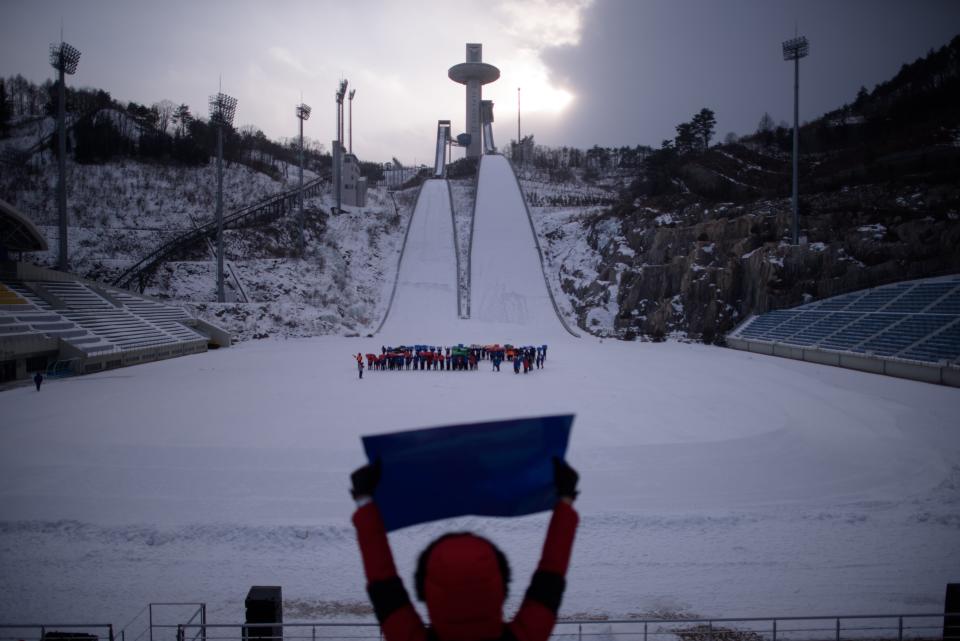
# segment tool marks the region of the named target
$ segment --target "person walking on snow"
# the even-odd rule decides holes
[[[36,391],[39,392],[42,383],[44,378],[38,369],[34,376],[33,380],[36,386]]]
[[[415,575],[416,597],[426,603],[431,627],[425,627],[398,575],[381,515],[372,497],[380,480],[382,467],[380,461],[356,470],[351,476],[351,493],[358,506],[353,518],[367,582],[367,591],[386,641],[548,641],[554,627],[566,583],[565,579],[579,518],[572,504],[577,496],[578,473],[559,458],[553,458],[554,482],[557,498],[544,543],[541,557],[519,609],[511,622],[503,622],[503,606],[507,596],[511,574],[506,556],[491,541],[468,532],[449,533],[433,541],[420,555]]]
[[[359,379],[362,380],[363,376],[364,365],[362,360],[358,359],[357,364],[358,365]]]

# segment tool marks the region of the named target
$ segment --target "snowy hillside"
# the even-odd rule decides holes
[[[226,230],[225,241],[229,271],[238,278],[248,303],[217,305],[215,301],[215,262],[211,246],[198,243],[184,259],[165,262],[148,284],[145,294],[189,305],[197,315],[229,328],[239,340],[270,336],[304,336],[368,332],[379,322],[387,303],[382,291],[384,282],[392,280],[415,190],[388,195],[384,190],[372,189],[368,208],[330,217],[333,201],[327,196],[306,199],[308,253],[303,261],[295,257],[296,212],[288,212],[276,221]],[[109,283],[127,267],[174,237],[214,219],[216,203],[216,172],[214,163],[196,167],[123,159],[101,164],[78,164],[68,159],[68,234],[72,271],[85,277]],[[46,151],[24,166],[5,166],[0,174],[0,196],[31,217],[48,239],[50,250],[28,257],[43,266],[54,266],[57,260],[56,165]],[[224,165],[224,212],[258,202],[296,185],[296,170],[280,171],[273,177],[238,163]],[[304,171],[305,182],[317,177],[312,171]],[[228,289],[232,292],[235,283],[229,278]]]

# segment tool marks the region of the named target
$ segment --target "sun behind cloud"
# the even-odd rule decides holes
[[[516,88],[520,88],[521,111],[528,113],[558,114],[564,111],[575,99],[573,92],[557,84],[541,59],[541,52],[546,48],[560,46],[576,46],[580,41],[582,22],[582,12],[591,5],[593,0],[527,0],[520,2],[503,2],[496,6],[496,10],[505,31],[516,43],[517,47],[513,54],[498,63],[503,72],[499,85],[489,93],[501,102],[516,100]]]
[[[516,101],[516,88],[520,88],[521,110],[528,113],[558,114],[565,110],[574,99],[573,93],[552,83],[546,67],[539,58],[538,52],[528,49],[523,49],[516,52],[514,58],[505,60],[502,64],[503,73],[499,82],[488,90],[491,97],[500,104],[510,104]]]

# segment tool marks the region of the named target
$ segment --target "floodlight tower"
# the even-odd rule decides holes
[[[220,92],[209,99],[210,123],[217,128],[217,205],[216,209],[217,227],[217,302],[225,302],[223,267],[224,263],[223,220],[223,128],[232,126],[237,104],[237,99]]]
[[[794,91],[794,113],[793,136],[792,171],[792,243],[795,245],[799,244],[798,188],[799,158],[799,133],[798,110],[799,74],[799,60],[809,54],[809,42],[803,35],[783,42],[783,58],[788,61],[793,59],[795,72]]]
[[[523,160],[521,148],[521,125],[520,96],[521,88],[518,86],[517,91],[517,151],[520,152],[520,162],[519,164],[523,165]]]
[[[342,153],[343,131],[343,102],[347,91],[348,83],[347,79],[342,79],[335,96],[337,119],[337,137],[334,143],[333,160],[334,183],[337,205],[337,213],[341,212],[342,204],[341,184],[342,182]]]
[[[466,118],[467,132],[471,137],[466,153],[467,158],[479,158],[483,152],[483,144],[481,138],[481,123],[480,112],[482,97],[482,85],[496,81],[500,76],[500,70],[492,65],[482,62],[482,43],[466,43],[466,62],[455,65],[448,70],[448,77],[455,82],[466,85]]]
[[[349,103],[348,115],[349,119],[348,130],[348,149],[350,154],[352,154],[352,103],[357,89],[351,89],[348,95]]]
[[[57,44],[50,44],[50,64],[59,72],[58,113],[57,123],[58,129],[58,190],[59,246],[58,269],[65,272],[68,268],[67,220],[66,203],[66,136],[65,113],[65,75],[73,75],[76,71],[81,54],[79,50],[62,41]]]
[[[303,123],[310,118],[311,107],[305,103],[301,103],[296,108],[296,115],[299,120],[299,192],[298,196],[299,212],[299,251],[301,258],[304,254],[305,248],[304,230],[305,222],[304,211],[303,178],[304,158]]]

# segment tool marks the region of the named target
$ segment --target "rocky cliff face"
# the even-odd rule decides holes
[[[711,341],[749,315],[890,282],[960,272],[960,113],[954,108],[960,98],[960,35],[946,45],[901,68],[893,79],[858,93],[856,100],[800,127],[801,244],[790,245],[790,201],[792,132],[788,127],[763,128],[739,141],[698,150],[681,148],[680,139],[648,154],[619,202],[605,212],[582,216],[578,223],[587,228],[586,244],[571,252],[553,252],[561,286],[573,301],[581,326],[590,331],[627,337],[681,332]],[[551,233],[563,234],[559,224]]]
[[[811,195],[803,200],[801,225],[807,240],[796,246],[789,245],[790,200],[766,200],[746,205],[721,204],[709,207],[697,202],[677,202],[675,208],[638,207],[625,216],[611,211],[588,220],[587,242],[601,257],[594,279],[561,277],[561,285],[574,302],[582,328],[627,338],[644,335],[656,338],[676,331],[711,342],[750,315],[880,284],[960,271],[960,188],[953,185],[864,185]],[[609,296],[614,294],[617,311],[611,327],[590,326],[590,311],[600,305],[610,306]]]

